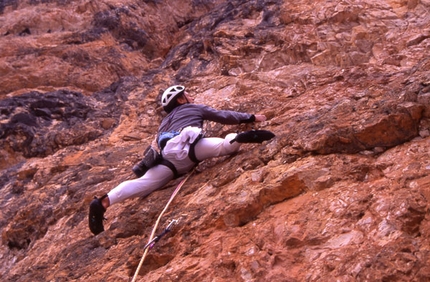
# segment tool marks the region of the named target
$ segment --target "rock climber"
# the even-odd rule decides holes
[[[202,131],[203,121],[207,120],[225,124],[234,124],[260,122],[267,120],[265,115],[244,113],[224,110],[217,110],[207,106],[193,103],[193,99],[182,85],[175,85],[166,89],[162,94],[161,101],[163,108],[168,115],[161,121],[156,139],[162,157],[162,161],[150,168],[141,175],[135,172],[139,177],[135,179],[126,181],[121,183],[105,195],[99,198],[95,197],[90,204],[89,211],[89,227],[92,233],[96,235],[104,231],[103,221],[105,213],[108,207],[132,197],[145,197],[154,191],[161,188],[175,177],[187,173],[201,161],[209,158],[232,154],[238,151],[241,143],[260,143],[271,139],[275,136],[272,132],[264,130],[253,130],[240,133],[230,133],[225,138],[205,137]]]

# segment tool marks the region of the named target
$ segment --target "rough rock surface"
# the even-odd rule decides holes
[[[185,84],[198,102],[217,108],[265,114],[269,120],[261,124],[230,126],[208,123],[204,127],[209,136],[221,136],[253,127],[272,130],[278,137],[261,145],[243,145],[238,155],[203,161],[177,196],[161,221],[158,233],[173,219],[179,219],[179,224],[149,251],[138,276],[141,281],[429,281],[430,271],[430,0],[354,0],[348,1],[310,0],[286,1],[277,0],[125,1],[0,0],[0,179],[0,281],[128,281],[134,275],[155,222],[180,179],[144,199],[131,199],[110,208],[106,214],[105,232],[93,237],[87,226],[88,206],[93,197],[102,195],[121,182],[132,177],[131,168],[151,141],[163,114],[158,100],[163,89],[174,83]]]

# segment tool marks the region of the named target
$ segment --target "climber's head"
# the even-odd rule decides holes
[[[166,89],[163,94],[161,100],[162,105],[164,109],[167,113],[170,113],[174,108],[178,106],[186,103],[190,103],[190,97],[188,96],[187,95],[185,91],[185,87],[181,85],[175,85]]]

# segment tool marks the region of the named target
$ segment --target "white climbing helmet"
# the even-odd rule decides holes
[[[176,97],[181,94],[184,93],[185,89],[185,87],[181,85],[175,85],[166,89],[163,94],[161,100],[163,108],[164,107],[168,106],[171,101]]]

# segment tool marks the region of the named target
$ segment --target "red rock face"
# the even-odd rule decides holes
[[[424,281],[430,280],[429,256],[430,144],[430,1],[297,1],[293,3],[284,1],[16,1],[0,2],[0,204],[1,212],[0,277],[5,281],[128,281],[134,275],[155,222],[180,180],[176,180],[145,198],[132,199],[113,206],[106,213],[105,232],[93,237],[87,226],[88,206],[93,197],[102,195],[132,176],[131,169],[153,138],[163,114],[159,101],[162,90],[174,83],[184,84],[197,103],[203,103],[215,108],[265,114],[269,119],[261,124],[231,126],[208,123],[204,127],[208,136],[220,136],[252,128],[268,129],[276,133],[277,138],[262,144],[244,144],[236,155],[203,161],[187,182],[162,219],[157,234],[174,218],[180,222],[149,251],[137,277],[143,281]]]

